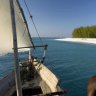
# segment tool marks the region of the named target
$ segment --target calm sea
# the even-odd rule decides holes
[[[87,87],[88,79],[94,75],[96,74],[96,45],[85,44],[69,43],[59,41],[55,41],[54,39],[47,38],[43,38],[44,44],[48,44],[47,59],[46,57],[45,64],[46,66],[55,73],[60,80],[60,81],[62,88],[67,90],[68,92],[65,96],[87,96]],[[8,55],[0,57],[0,78],[4,77],[6,75],[11,71],[12,71],[14,67],[13,58],[13,54],[8,54]],[[40,58],[43,54],[42,55],[43,50],[42,49],[38,49],[33,52],[34,55],[39,57]],[[26,53],[20,53],[20,57],[19,55],[20,60],[23,60],[23,58],[27,58],[28,54],[28,52],[24,52]],[[39,44],[41,42],[38,39],[34,38],[33,39],[33,40],[35,44]],[[37,52],[40,51],[39,53]]]

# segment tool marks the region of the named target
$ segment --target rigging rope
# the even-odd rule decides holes
[[[40,40],[42,45],[43,45],[43,42],[40,36],[36,26],[33,19],[33,16],[32,16],[30,11],[25,0],[24,1],[25,5],[29,14],[31,20],[33,24],[38,36]]]
[[[31,20],[33,24],[39,38],[41,42],[42,46],[44,45],[42,40],[40,36],[36,26],[33,19],[33,16],[32,16],[30,11],[27,5],[26,0],[24,0],[25,5],[28,12]],[[47,49],[47,46],[49,45],[45,45],[44,49],[44,53],[42,58],[41,63],[44,63],[46,53]]]

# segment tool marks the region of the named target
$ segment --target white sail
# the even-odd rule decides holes
[[[12,31],[11,16],[10,3],[9,1],[11,0],[0,0],[0,54],[5,54],[11,52],[13,52],[13,38]],[[21,9],[20,11],[20,7],[17,1],[18,0],[14,0],[15,14],[16,23],[17,39],[18,47],[25,47],[32,46],[31,38],[29,32],[26,22],[26,21],[23,15]]]

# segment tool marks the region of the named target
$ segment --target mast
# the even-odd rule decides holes
[[[11,16],[12,22],[13,39],[13,42],[14,54],[15,68],[15,80],[16,84],[17,96],[22,96],[22,90],[21,85],[20,74],[20,70],[19,63],[18,54],[17,41],[16,27],[15,17],[14,6],[14,0],[10,0]]]

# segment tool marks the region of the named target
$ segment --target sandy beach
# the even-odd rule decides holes
[[[96,44],[96,38],[62,38],[60,39],[56,39],[54,40],[62,41],[71,42],[82,43],[95,44]]]

